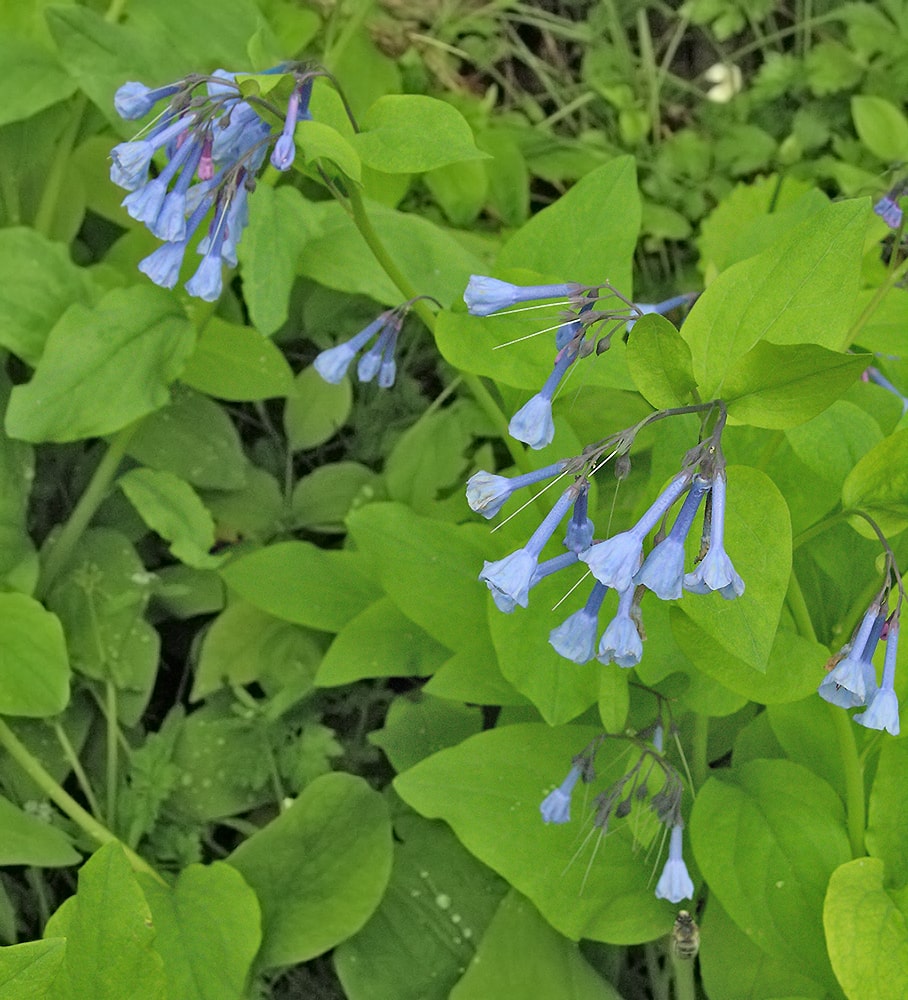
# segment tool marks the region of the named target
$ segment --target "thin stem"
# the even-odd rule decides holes
[[[74,101],[70,120],[59,139],[55,144],[53,157],[34,220],[34,228],[47,238],[51,238],[53,225],[62,188],[70,162],[70,159],[88,102],[85,94],[80,94]]]
[[[54,719],[53,725],[55,734],[66,759],[74,774],[93,814],[100,815],[100,809],[90,781],[72,744],[59,719]]]
[[[845,338],[842,349],[847,350],[858,338],[862,330],[888,293],[902,278],[908,271],[908,258],[895,269],[890,272],[887,278],[879,287],[870,301],[852,325]]]
[[[695,790],[699,790],[707,780],[709,768],[708,763],[708,749],[709,717],[697,712],[694,717],[694,726],[692,738],[692,773]]]
[[[100,845],[112,842],[118,842],[135,870],[146,872],[162,884],[166,884],[157,872],[142,858],[119,840],[112,832],[89,813],[59,785],[5,723],[0,718],[0,744],[24,771],[59,808],[91,838]]]
[[[841,510],[830,514],[821,520],[812,525],[793,538],[792,545],[793,550],[798,548],[837,524],[846,516],[845,512]]]
[[[838,754],[844,772],[846,791],[846,817],[848,833],[853,857],[857,858],[865,855],[864,840],[865,811],[865,797],[863,775],[863,770],[857,751],[853,727],[849,716],[840,707],[827,703],[834,726],[838,748]]]
[[[646,8],[640,8],[637,13],[637,34],[643,72],[646,78],[648,97],[651,137],[654,145],[659,145],[661,130],[658,74]]]
[[[118,742],[119,730],[117,716],[117,692],[116,687],[112,680],[108,679],[105,683],[106,751],[106,786],[107,794],[106,813],[108,825],[115,826],[117,817],[118,770]]]
[[[786,599],[788,606],[800,634],[814,642],[818,641],[806,601],[794,568],[792,568],[789,580],[789,584]]]
[[[372,225],[359,192],[352,186],[348,196],[351,214],[354,222],[377,261],[406,299],[415,299],[420,293],[398,267]],[[463,382],[499,432],[515,464],[523,471],[531,471],[532,467],[528,461],[525,453],[508,434],[508,421],[478,376],[461,371]],[[413,309],[434,336],[435,317],[424,300],[420,299],[413,304]]]
[[[128,446],[139,425],[138,421],[117,432],[110,441],[107,451],[99,463],[88,485],[59,534],[47,547],[44,554],[44,566],[36,591],[36,596],[39,600],[43,598],[70,557],[72,552],[98,508],[105,498]]]

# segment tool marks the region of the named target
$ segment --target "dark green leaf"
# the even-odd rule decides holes
[[[28,814],[17,807],[5,797],[0,796],[0,864],[5,866],[16,865],[31,865],[39,867],[55,867],[70,866],[79,862],[80,856],[66,835],[60,830],[38,816]]]
[[[284,426],[290,448],[295,451],[310,449],[322,444],[334,437],[350,416],[352,405],[352,389],[349,379],[345,378],[338,384],[327,383],[312,366],[302,370],[295,378],[292,392],[288,395],[284,411]]]
[[[60,620],[31,597],[16,593],[0,593],[0,665],[0,714],[36,717],[55,715],[64,709],[69,699],[70,672],[66,646]]]

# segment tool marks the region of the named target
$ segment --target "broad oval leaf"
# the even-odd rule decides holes
[[[6,432],[12,437],[34,442],[65,442],[110,434],[163,406],[169,401],[168,385],[179,375],[194,344],[194,330],[175,299],[160,289],[141,284],[108,292],[93,309],[77,303],[69,307],[51,331],[31,382],[14,387],[6,414]]]
[[[30,596],[16,593],[0,593],[0,620],[3,624],[0,634],[0,715],[39,717],[56,715],[65,708],[69,700],[70,670],[62,626],[58,618]]]
[[[842,501],[845,509],[861,509],[873,517],[885,535],[894,535],[908,527],[908,428],[898,431],[883,440],[863,456],[845,480],[842,490]],[[871,527],[862,518],[856,517],[851,520],[856,530],[868,537],[876,537]]]
[[[392,856],[391,827],[385,800],[362,779],[345,773],[332,773],[316,778],[287,810],[239,846],[228,858],[256,893],[261,907],[263,939],[256,963],[262,969],[303,962],[323,953],[358,931],[375,910],[390,879]]]

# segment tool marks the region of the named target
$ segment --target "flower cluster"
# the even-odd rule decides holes
[[[213,211],[206,234],[197,247],[203,261],[184,287],[190,295],[215,302],[222,292],[222,265],[237,266],[236,248],[248,218],[247,199],[270,146],[274,145],[270,162],[279,170],[288,170],[295,156],[294,131],[297,122],[311,117],[308,108],[315,71],[296,71],[282,130],[278,134],[249,101],[242,100],[234,73],[219,69],[209,76],[195,74],[154,90],[138,82],[127,82],[115,94],[115,108],[124,119],[137,119],[147,115],[160,100],[169,102],[144,135],[113,147],[110,180],[128,192],[122,203],[132,218],[143,223],[164,244],[140,262],[139,269],[160,287],[173,288],[177,282],[187,247],[206,217]],[[158,172],[152,172],[152,160],[160,152],[168,161]],[[287,73],[291,67],[280,66],[268,72]]]
[[[900,620],[899,608],[888,617],[884,594],[871,604],[851,639],[831,660],[828,673],[819,686],[818,693],[824,700],[843,708],[864,707],[864,711],[854,716],[854,721],[870,729],[885,730],[896,736],[900,730],[898,699],[894,687]],[[877,685],[873,657],[878,644],[883,639],[886,645],[881,685]]]
[[[357,378],[362,383],[368,383],[377,378],[377,385],[381,388],[390,388],[395,382],[397,369],[395,353],[399,334],[407,314],[417,301],[428,299],[438,304],[431,296],[421,295],[382,313],[362,330],[349,339],[322,351],[314,358],[313,367],[327,383],[339,384],[345,376],[352,362],[374,337],[374,343],[360,356],[357,366]]]
[[[554,394],[567,372],[578,358],[607,350],[615,331],[631,330],[636,320],[648,313],[664,313],[691,301],[695,296],[690,294],[680,295],[657,304],[634,304],[608,284],[589,286],[574,282],[531,286],[521,286],[487,276],[472,275],[463,296],[469,313],[476,316],[507,315],[503,310],[526,302],[541,301],[546,305],[559,305],[565,307],[555,328],[556,353],[553,369],[541,388],[511,419],[508,430],[511,436],[534,449],[541,449],[550,444],[554,436],[552,405]]]
[[[599,830],[601,837],[606,834],[612,819],[623,819],[629,816],[634,806],[649,801],[649,808],[671,834],[668,858],[655,889],[655,897],[675,903],[693,898],[694,886],[682,855],[683,823],[681,812],[683,784],[679,774],[662,756],[662,726],[658,723],[654,729],[652,746],[642,746],[639,758],[629,770],[593,799],[593,828]],[[546,796],[540,805],[541,817],[546,824],[567,824],[570,820],[570,806],[574,788],[582,778],[583,784],[591,784],[596,778],[595,757],[606,737],[600,736],[571,760],[571,767],[562,783]],[[662,775],[659,790],[651,794],[649,786],[655,772]]]
[[[901,180],[874,204],[873,210],[892,230],[897,230],[902,226],[903,213],[898,200],[906,192],[906,184]]]
[[[647,589],[663,600],[680,599],[685,591],[700,594],[716,591],[726,600],[742,595],[745,586],[723,546],[727,484],[723,461],[711,453],[699,463],[708,476],[686,468],[671,481],[634,526],[603,541],[594,541],[594,526],[588,515],[589,478],[578,473],[582,460],[559,462],[536,471],[511,478],[478,471],[467,483],[467,500],[472,509],[489,518],[495,516],[517,489],[574,472],[574,482],[564,491],[526,545],[500,560],[485,563],[480,578],[489,588],[498,607],[506,613],[528,605],[529,592],[544,575],[579,561],[586,564],[595,581],[584,605],[551,631],[549,642],[562,657],[579,664],[595,659],[629,668],[641,662],[643,637],[640,602]],[[685,541],[704,498],[707,502],[700,562],[689,572],[685,572]],[[571,515],[563,542],[568,553],[540,564],[540,553],[570,509]],[[644,558],[644,540],[681,498],[685,497],[672,526]],[[610,588],[618,594],[617,612],[599,637],[598,625],[600,611]]]

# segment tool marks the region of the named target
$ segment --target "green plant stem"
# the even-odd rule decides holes
[[[847,827],[853,858],[861,857],[866,854],[864,843],[865,817],[865,795],[862,765],[857,750],[852,722],[848,714],[839,707],[831,704],[827,704],[834,726],[839,753],[845,779]]]
[[[42,932],[50,917],[51,911],[48,901],[42,870],[30,865],[26,870],[25,874],[34,899],[37,903],[39,923],[39,932]]]
[[[68,736],[58,718],[53,723],[55,735],[67,761],[76,777],[83,794],[88,802],[92,813],[96,816],[100,815],[100,809],[91,784],[78,756]]]
[[[846,512],[841,510],[828,515],[821,520],[815,523],[794,537],[792,544],[793,550],[798,548],[824,532],[838,523],[847,516]]]
[[[61,193],[70,163],[70,159],[88,101],[84,94],[80,94],[73,102],[71,118],[55,146],[53,157],[35,216],[34,227],[40,233],[50,239]]]
[[[92,839],[101,845],[111,842],[119,843],[134,869],[149,874],[162,884],[166,884],[157,872],[142,858],[119,840],[112,832],[89,813],[61,787],[42,765],[16,736],[4,721],[0,718],[0,744],[22,769],[60,809]]]
[[[653,1000],[670,1000],[668,976],[661,966],[660,957],[661,948],[658,942],[647,942],[644,946],[644,950],[649,983],[652,992]]]
[[[706,781],[708,776],[708,751],[709,717],[697,712],[694,717],[694,727],[692,737],[692,774],[695,785],[695,791],[700,789]]]
[[[908,273],[908,258],[900,264],[900,265],[890,272],[887,278],[879,287],[870,301],[848,331],[842,349],[846,350],[855,343],[864,327],[890,290]]]
[[[128,446],[139,425],[138,421],[117,432],[111,439],[106,452],[94,472],[88,485],[59,534],[48,546],[45,552],[43,568],[36,591],[36,596],[39,600],[45,597],[50,587],[65,564],[98,508],[105,498]]]
[[[817,637],[801,586],[793,567],[790,576],[786,600],[790,611],[800,634],[816,643]]]
[[[118,741],[119,731],[117,715],[117,689],[112,680],[107,679],[105,683],[106,748],[106,771],[107,807],[106,811],[108,826],[116,826],[117,808],[118,776]]]
[[[420,293],[399,268],[372,225],[359,192],[352,187],[348,194],[349,206],[353,220],[375,258],[406,299],[414,298]],[[480,406],[493,423],[504,441],[515,464],[525,472],[531,471],[532,467],[528,461],[525,453],[508,434],[508,421],[478,376],[461,371],[463,381]],[[434,335],[435,317],[425,300],[414,302],[413,310],[419,315],[423,322]]]
[[[645,7],[641,7],[637,13],[637,34],[643,72],[646,78],[648,103],[649,107],[650,129],[653,145],[658,146],[660,141],[661,133],[660,100],[658,70],[650,31],[647,11]]]
[[[694,961],[676,956],[672,954],[671,960],[674,982],[674,1000],[695,1000],[694,967]]]

